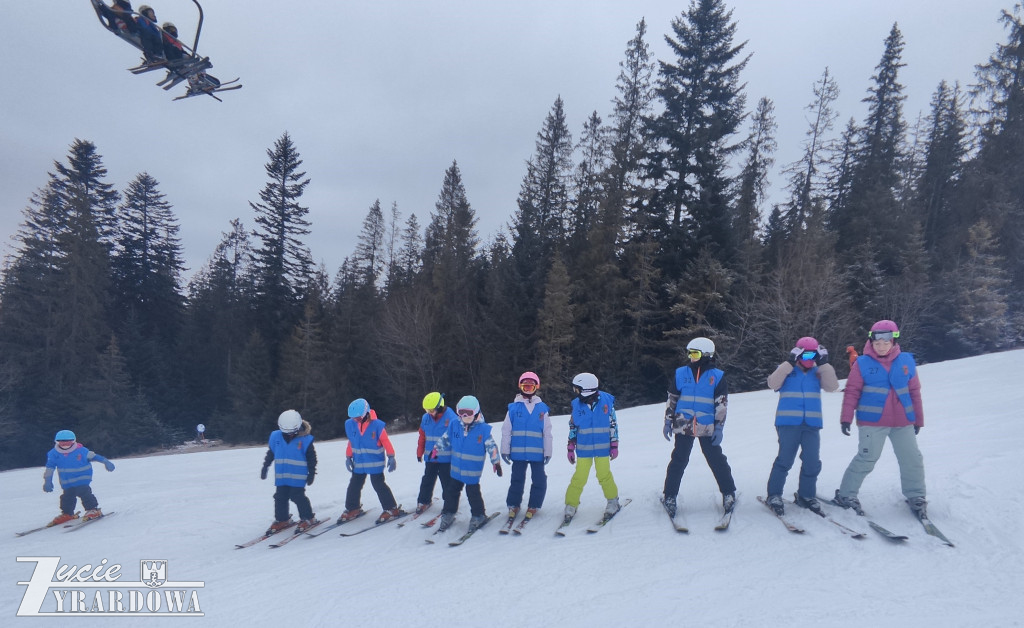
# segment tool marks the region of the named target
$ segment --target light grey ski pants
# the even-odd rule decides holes
[[[875,427],[858,425],[858,452],[847,467],[841,482],[839,493],[841,497],[856,497],[865,478],[872,471],[882,452],[887,436],[890,441],[900,469],[902,494],[907,498],[926,497],[923,457],[918,447],[913,425],[902,427]]]

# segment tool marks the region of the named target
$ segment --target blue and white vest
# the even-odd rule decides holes
[[[63,489],[90,484],[93,474],[92,466],[89,458],[90,450],[80,444],[68,453],[61,452],[55,447],[48,452],[46,466],[58,470],[60,484]]]
[[[795,426],[805,424],[811,427],[822,428],[823,424],[822,417],[820,378],[816,375],[819,367],[815,366],[805,372],[801,367],[796,367],[786,378],[778,391],[780,395],[775,418],[775,426]]]
[[[424,450],[425,456],[429,456],[433,448],[448,429],[450,424],[459,422],[459,418],[453,409],[447,406],[445,411],[439,419],[435,420],[433,416],[427,413],[422,416],[420,426],[425,436],[425,445]],[[451,460],[450,452],[438,453],[436,460],[431,462],[445,463],[449,463]]]
[[[544,416],[550,412],[549,407],[543,402],[539,402],[534,405],[532,414],[525,403],[518,401],[508,404],[508,412],[512,430],[510,444],[510,456],[512,460],[527,461],[542,461],[544,456]]]
[[[289,442],[285,440],[284,436],[280,430],[275,430],[269,437],[268,447],[273,452],[275,465],[275,486],[305,487],[308,474],[306,454],[314,438],[311,434],[295,437]]]
[[[379,443],[379,439],[385,428],[385,423],[379,419],[371,419],[364,432],[360,432],[358,419],[350,418],[345,423],[346,434],[351,444],[355,468],[353,473],[366,474],[383,474],[385,467],[386,457],[384,447]]]
[[[460,421],[453,421],[449,428],[448,436],[451,447],[451,477],[466,484],[479,484],[487,454],[485,445],[491,434],[491,426],[482,420],[479,420],[472,425],[467,433]]]
[[[901,353],[892,362],[888,372],[874,357],[867,355],[860,356],[857,361],[863,380],[863,386],[856,411],[856,420],[867,423],[879,423],[890,390],[894,390],[905,412],[909,424],[915,423],[915,413],[909,391],[909,381],[916,375],[916,364],[911,353]]]
[[[577,397],[572,400],[572,420],[576,428],[576,455],[581,458],[587,458],[606,457],[610,455],[611,431],[611,418],[614,406],[614,396],[601,390],[598,394],[598,399],[593,408],[588,404],[583,402]]]
[[[696,418],[698,424],[709,425],[714,423],[715,410],[714,403],[714,392],[716,386],[724,375],[722,370],[715,368],[702,372],[698,381],[694,381],[694,373],[690,366],[683,366],[676,370],[675,379],[676,387],[681,393],[675,409],[676,414],[680,414],[689,419]]]

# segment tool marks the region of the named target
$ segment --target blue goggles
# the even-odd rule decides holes
[[[877,340],[886,340],[891,341],[899,338],[900,332],[898,331],[869,331],[869,337],[872,341]]]
[[[799,358],[802,360],[813,360],[817,357],[818,353],[815,351],[804,351]]]

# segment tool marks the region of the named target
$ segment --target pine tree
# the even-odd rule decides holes
[[[748,265],[752,260],[752,252],[758,241],[757,237],[761,220],[760,206],[764,199],[768,183],[768,173],[774,163],[773,154],[777,147],[774,135],[777,128],[774,115],[774,105],[770,99],[761,98],[751,121],[751,130],[745,143],[747,154],[743,168],[738,179],[738,189],[736,193],[736,217],[734,227],[735,238],[745,253],[744,260]]]
[[[956,304],[955,319],[949,329],[948,339],[960,349],[958,357],[1002,349],[1008,345],[1011,337],[1009,333],[1007,291],[1009,284],[1003,265],[998,253],[999,249],[995,233],[986,221],[981,220],[969,229],[967,247],[967,257],[955,274],[955,296],[952,301]]]
[[[538,315],[537,370],[544,377],[547,403],[558,412],[568,411],[568,404],[563,401],[561,406],[553,400],[566,400],[570,398],[570,380],[573,374],[569,372],[572,355],[574,308],[571,302],[568,272],[560,254],[555,252],[545,286],[543,306]]]
[[[387,259],[385,244],[387,228],[379,198],[370,207],[364,219],[352,260],[360,275],[360,281],[362,285],[375,290],[378,282],[385,270]]]

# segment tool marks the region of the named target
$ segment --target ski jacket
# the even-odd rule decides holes
[[[768,386],[780,394],[775,420],[775,426],[793,426],[806,424],[811,427],[822,428],[821,391],[825,390],[831,392],[837,390],[838,384],[834,369],[830,364],[816,366],[806,370],[792,365],[788,362],[783,362],[768,378]]]
[[[614,397],[603,391],[599,391],[597,400],[591,405],[584,402],[577,397],[572,400],[569,433],[569,440],[576,442],[575,453],[580,458],[609,457],[611,443],[618,441],[617,425],[614,407]]]
[[[845,423],[852,422],[855,414],[858,423],[879,427],[905,427],[909,425],[923,426],[924,420],[920,381],[916,371],[916,364],[912,354],[902,352],[898,344],[894,344],[892,350],[885,356],[879,356],[868,341],[864,350],[851,369],[844,394],[840,421]]]
[[[710,365],[707,360],[702,360],[697,363],[680,367],[676,371],[669,399],[676,398],[673,408],[675,416],[673,431],[687,436],[704,437],[714,435],[715,423],[724,423],[726,416],[727,390],[726,380],[723,371]]]
[[[385,467],[386,456],[394,456],[394,449],[386,432],[384,422],[375,417],[375,413],[371,413],[370,417],[362,421],[352,418],[348,419],[345,424],[346,434],[349,440],[346,450],[346,455],[354,459],[355,468],[353,473],[366,474],[383,474]]]
[[[491,435],[491,426],[486,423],[481,413],[469,426],[464,425],[461,420],[452,422],[447,432],[441,437],[436,448],[438,455],[445,451],[451,450],[451,477],[468,485],[480,483],[483,467],[488,454],[492,465],[499,464],[498,448]]]
[[[315,471],[316,458],[313,452],[313,438],[308,421],[303,421],[300,430],[297,434],[284,434],[279,429],[271,433],[268,442],[268,453],[264,463],[269,464],[270,460],[274,460],[275,480],[275,486],[304,487],[310,473]]]
[[[57,471],[62,489],[90,484],[93,474],[91,463],[94,460],[98,462],[105,463],[107,459],[92,452],[80,443],[76,443],[75,447],[68,452],[61,452],[56,446],[48,452],[44,478],[52,478],[53,472]]]
[[[421,419],[417,449],[417,458],[422,458],[425,454],[429,454],[440,438],[448,429],[450,423],[459,421],[457,414],[450,407],[446,407],[445,411],[439,419],[428,413],[424,413]],[[450,453],[439,454],[433,462],[444,463],[450,463],[451,459]]]
[[[550,409],[536,394],[528,398],[518,393],[514,402],[509,404],[505,420],[502,425],[501,453],[510,456],[511,460],[528,461],[540,461],[552,455],[552,445]]]

